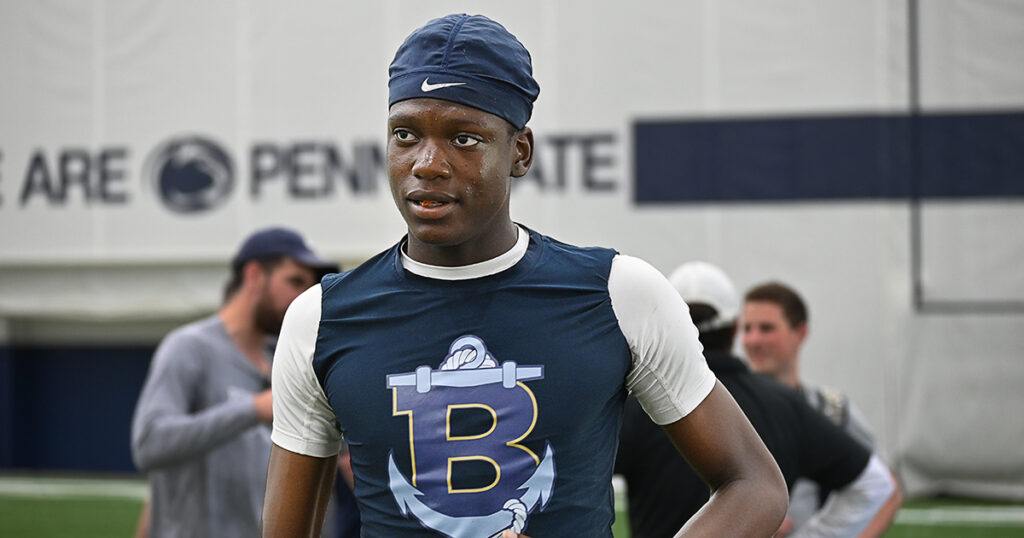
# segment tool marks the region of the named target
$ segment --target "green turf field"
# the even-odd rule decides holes
[[[105,538],[133,536],[137,520],[145,495],[145,484],[140,480],[30,478],[26,477],[1,477],[0,482],[0,538]]]
[[[1024,538],[1024,505],[1011,505],[965,500],[920,500],[907,503],[894,524],[885,535],[888,538]],[[628,524],[625,513],[620,511],[613,530],[616,538],[629,538]]]
[[[102,498],[88,499],[79,498],[71,499],[50,498],[46,499],[0,496],[0,537],[90,538],[132,537],[142,501]]]
[[[0,538],[111,538],[132,536],[145,493],[144,483],[135,480],[54,479],[0,477]],[[940,499],[909,501],[898,516],[896,523],[885,536],[896,538],[1024,538],[1024,504],[999,503],[978,501]],[[614,530],[616,538],[629,538],[625,514],[620,512]]]

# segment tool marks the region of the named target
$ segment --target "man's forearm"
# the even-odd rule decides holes
[[[883,536],[884,534],[892,524],[902,505],[903,499],[902,490],[896,477],[892,475],[890,471],[894,487],[888,499],[869,524],[860,534],[860,538],[877,538]]]
[[[249,396],[240,396],[196,414],[169,414],[153,416],[144,425],[140,425],[133,443],[133,455],[136,464],[142,471],[176,464],[201,454],[231,439],[259,423]]]

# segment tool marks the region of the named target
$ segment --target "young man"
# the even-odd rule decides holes
[[[634,392],[715,491],[707,508],[684,529],[690,536],[767,536],[777,528],[785,511],[786,489],[776,464],[740,410],[706,367],[684,304],[652,266],[610,250],[566,245],[515,224],[509,214],[511,179],[526,174],[533,159],[534,137],[527,125],[538,90],[527,50],[503,26],[483,16],[453,15],[431,21],[408,37],[390,65],[388,172],[393,196],[409,234],[389,250],[301,295],[287,314],[274,364],[275,418],[264,520],[264,537],[316,536],[342,432],[348,442],[365,537],[426,536],[485,537],[525,532],[537,536],[610,536],[614,515],[610,477],[625,390]]]
[[[676,269],[669,279],[689,308],[700,335],[708,365],[722,384],[730,391],[772,453],[790,488],[799,476],[836,490],[835,500],[814,515],[811,521],[799,529],[798,536],[854,537],[871,521],[895,486],[883,463],[855,440],[807,404],[801,394],[764,376],[753,373],[730,352],[738,326],[739,298],[729,278],[718,267],[702,262],[689,262]],[[615,469],[626,478],[629,503],[629,520],[632,538],[670,538],[678,527],[708,501],[708,490],[701,479],[679,458],[662,432],[650,420],[636,401],[630,397],[626,404]]]
[[[808,385],[802,382],[799,373],[799,351],[808,334],[808,312],[804,301],[792,288],[777,282],[769,282],[754,287],[745,294],[743,310],[743,346],[753,371],[768,375],[783,383],[800,391],[811,405],[869,449],[873,448],[873,437],[867,421],[845,395],[835,390]],[[791,501],[786,521],[798,528],[825,502],[829,492],[808,481],[799,481],[793,489]],[[862,536],[880,536],[891,524],[902,503],[902,495],[898,482],[894,479],[895,488],[885,505]]]
[[[278,333],[288,304],[327,272],[337,272],[337,266],[316,256],[297,233],[279,227],[257,231],[246,240],[232,262],[232,276],[226,288],[224,304],[216,314],[170,332],[157,349],[135,411],[132,428],[132,453],[136,466],[148,476],[150,488],[148,535],[154,538],[176,536],[258,536],[269,454],[272,413],[270,374],[273,340]]]

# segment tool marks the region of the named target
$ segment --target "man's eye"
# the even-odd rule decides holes
[[[406,130],[402,129],[395,129],[393,132],[393,136],[400,141],[411,141],[415,138],[412,133]]]
[[[454,145],[461,147],[470,147],[474,146],[479,143],[479,140],[471,136],[463,134],[459,134],[454,139]]]

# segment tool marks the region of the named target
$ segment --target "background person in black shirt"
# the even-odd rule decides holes
[[[690,308],[710,368],[739,404],[775,458],[790,488],[799,476],[808,478],[837,493],[800,529],[779,529],[783,533],[793,532],[792,536],[855,536],[867,526],[894,488],[891,476],[882,462],[854,439],[810,406],[798,392],[771,379],[751,372],[743,361],[730,354],[737,327],[740,300],[730,280],[719,268],[703,262],[693,262],[682,265],[671,275],[670,280]],[[708,488],[701,479],[678,455],[667,437],[649,418],[635,399],[629,398],[625,406],[615,472],[624,476],[627,484],[630,525],[633,538],[660,538],[673,536],[679,526],[702,507],[709,498]]]

